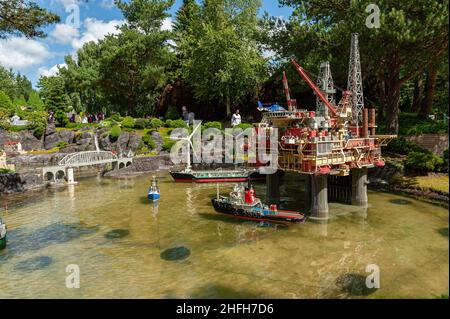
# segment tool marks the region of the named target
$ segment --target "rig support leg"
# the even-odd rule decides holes
[[[361,206],[367,206],[368,201],[367,192],[367,168],[363,168],[359,169],[351,169],[352,187],[352,196],[351,201],[352,205]]]
[[[280,175],[278,170],[275,174],[266,175],[266,198],[269,204],[278,204],[280,201]]]
[[[327,220],[329,217],[328,194],[327,183],[327,175],[310,175],[310,185],[309,189],[311,198],[311,217],[320,220]]]

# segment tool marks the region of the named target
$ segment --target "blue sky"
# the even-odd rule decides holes
[[[34,86],[41,75],[51,75],[57,72],[58,65],[63,66],[64,62],[64,56],[72,54],[85,43],[103,38],[106,34],[117,32],[115,27],[123,22],[123,17],[118,9],[114,5],[114,0],[35,0],[35,2],[57,14],[61,17],[61,23],[52,25],[44,29],[48,35],[45,39],[26,39],[22,37],[13,37],[6,40],[0,40],[0,65],[25,75],[30,79]],[[292,9],[285,7],[280,7],[277,0],[262,0],[262,8],[260,14],[266,11],[273,16],[288,18]],[[177,0],[170,11],[173,17],[183,0]],[[164,22],[163,28],[170,28],[171,18]],[[73,18],[79,12],[79,20]]]

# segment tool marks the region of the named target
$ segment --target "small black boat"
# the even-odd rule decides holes
[[[268,206],[263,204],[256,196],[252,186],[245,188],[241,185],[236,185],[231,193],[229,197],[218,196],[212,199],[212,204],[217,212],[230,215],[236,218],[257,221],[263,221],[277,223],[289,223],[300,224],[305,222],[307,218],[305,214],[295,211],[279,210],[276,205],[272,205]]]

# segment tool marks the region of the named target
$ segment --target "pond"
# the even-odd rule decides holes
[[[216,195],[216,184],[175,184],[167,173],[158,173],[162,197],[158,206],[146,202],[146,192],[152,175],[114,179],[95,177],[78,179],[79,185],[55,188],[40,192],[9,196],[8,210],[2,209],[2,216],[8,226],[8,247],[0,253],[0,298],[379,298],[418,297],[433,298],[448,293],[449,269],[448,210],[394,194],[369,192],[369,207],[365,209],[336,203],[330,203],[331,218],[327,224],[319,224],[309,220],[306,224],[286,227],[234,219],[214,212],[209,200]],[[296,175],[286,174],[281,189],[283,208],[304,209],[300,181]],[[380,289],[368,289],[364,286],[368,265],[376,265],[380,271]],[[80,272],[80,289],[67,289],[66,284],[67,265],[78,265]],[[254,186],[259,197],[264,198],[265,186],[263,182]],[[224,195],[231,190],[233,184],[222,184],[220,191]]]

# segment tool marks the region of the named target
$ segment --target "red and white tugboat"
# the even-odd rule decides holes
[[[229,197],[226,197],[217,195],[217,197],[212,199],[212,204],[217,212],[227,214],[237,218],[248,220],[278,223],[293,223],[297,224],[304,223],[307,218],[305,214],[295,211],[279,210],[276,205],[272,205],[268,206],[264,204],[258,199],[252,186],[245,187],[241,184],[236,184]]]

